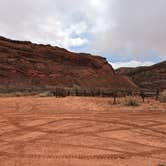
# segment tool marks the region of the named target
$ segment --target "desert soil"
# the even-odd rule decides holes
[[[146,100],[146,102],[137,107],[128,107],[121,105],[112,105],[112,99],[108,98],[88,98],[78,97],[56,98],[24,97],[0,97],[0,166],[153,166],[166,165],[166,105],[152,100]]]

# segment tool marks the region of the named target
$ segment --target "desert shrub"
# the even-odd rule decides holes
[[[139,106],[139,102],[137,98],[133,97],[127,97],[125,100],[125,105],[128,106]]]
[[[55,91],[52,92],[53,96],[60,97],[66,97],[68,92],[68,91],[63,88],[56,88]]]
[[[163,164],[158,164],[158,166],[166,166]]]
[[[166,90],[165,90],[160,94],[159,99],[159,101],[162,102],[166,102]]]
[[[52,97],[53,95],[50,91],[46,91],[44,92],[38,93],[37,96],[40,97]]]

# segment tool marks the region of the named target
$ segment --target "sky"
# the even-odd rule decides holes
[[[63,47],[72,51],[79,52],[85,52],[106,57],[115,69],[123,66],[136,67],[134,66],[151,65],[161,61],[166,60],[166,0],[34,0],[0,0],[0,35],[9,38],[19,40],[27,40],[36,43],[50,44],[56,46]]]

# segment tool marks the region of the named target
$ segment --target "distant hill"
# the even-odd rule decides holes
[[[112,89],[121,88],[131,89],[136,86],[126,77],[117,75],[110,64],[106,60],[105,58],[98,56],[93,56],[89,54],[81,53],[76,53],[70,52],[62,48],[50,46],[51,45],[34,44],[30,42],[24,41],[20,41],[10,40],[0,36],[0,89],[11,89],[20,90],[37,88],[56,87],[71,87],[78,86],[84,88],[108,88]]]
[[[128,68],[120,68],[116,70],[116,73],[120,75],[124,75],[129,77],[133,82],[141,88],[149,89],[153,90],[157,89],[162,90],[166,89],[166,61],[164,61],[162,62],[148,67],[144,67]]]

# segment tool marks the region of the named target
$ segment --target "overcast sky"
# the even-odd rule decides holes
[[[20,40],[28,40],[39,43],[55,45],[66,48],[72,51],[83,52],[87,52],[98,55],[104,56],[112,63],[114,67],[125,66],[152,65],[152,64],[166,59],[166,0],[14,0],[0,0],[0,35],[10,38]]]

